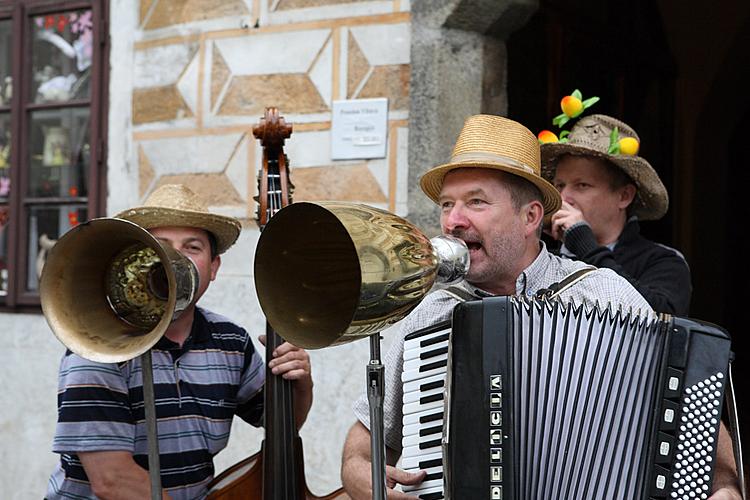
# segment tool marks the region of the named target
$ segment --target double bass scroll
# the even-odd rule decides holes
[[[344,500],[349,498],[341,488],[325,496],[316,496],[309,491],[305,481],[303,447],[295,423],[291,382],[273,374],[266,364],[266,380],[264,388],[264,419],[265,437],[260,451],[239,462],[218,475],[209,486],[208,500],[315,500]],[[292,135],[292,126],[286,123],[276,108],[268,107],[258,125],[253,127],[253,134],[260,141],[263,148],[262,164],[258,176],[258,189],[256,219],[261,232],[275,213],[292,202],[293,185],[290,180],[288,161],[283,149],[284,141]],[[272,359],[274,350],[285,341],[266,322],[266,360]]]

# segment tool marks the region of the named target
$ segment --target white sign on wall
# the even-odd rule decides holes
[[[372,99],[338,100],[333,101],[331,133],[332,160],[385,158],[386,154],[388,98],[374,98]]]

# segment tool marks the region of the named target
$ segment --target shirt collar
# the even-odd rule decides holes
[[[547,250],[545,242],[540,240],[540,251],[538,255],[534,260],[519,276],[516,281],[516,295],[523,295],[532,296],[539,289],[545,285],[545,279],[552,256]]]
[[[208,322],[200,308],[195,307],[193,320],[191,328],[191,332],[181,347],[176,343],[164,336],[160,339],[154,347],[159,349],[168,350],[178,350],[185,351],[195,344],[207,342],[210,338],[210,332],[208,326]]]

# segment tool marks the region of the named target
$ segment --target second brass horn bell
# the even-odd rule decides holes
[[[295,203],[280,210],[265,227],[258,242],[255,259],[255,282],[260,304],[271,326],[286,340],[300,347],[311,349],[345,343],[379,332],[408,314],[437,282],[452,283],[463,277],[469,266],[469,253],[463,241],[447,236],[429,239],[408,221],[389,212],[365,205],[335,202]]]
[[[61,237],[50,251],[40,279],[40,295],[43,312],[53,332],[68,349],[89,360],[110,363],[129,360],[149,350],[162,336],[171,322],[192,302],[198,287],[198,273],[193,263],[171,247],[162,244],[145,229],[129,221],[113,218],[98,218],[76,226]]]

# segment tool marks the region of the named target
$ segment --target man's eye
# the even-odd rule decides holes
[[[475,206],[484,204],[486,202],[482,199],[478,199],[476,198],[474,199],[470,199],[468,203]]]
[[[441,203],[441,208],[443,211],[451,209],[453,207],[453,203],[451,202],[445,202]]]

